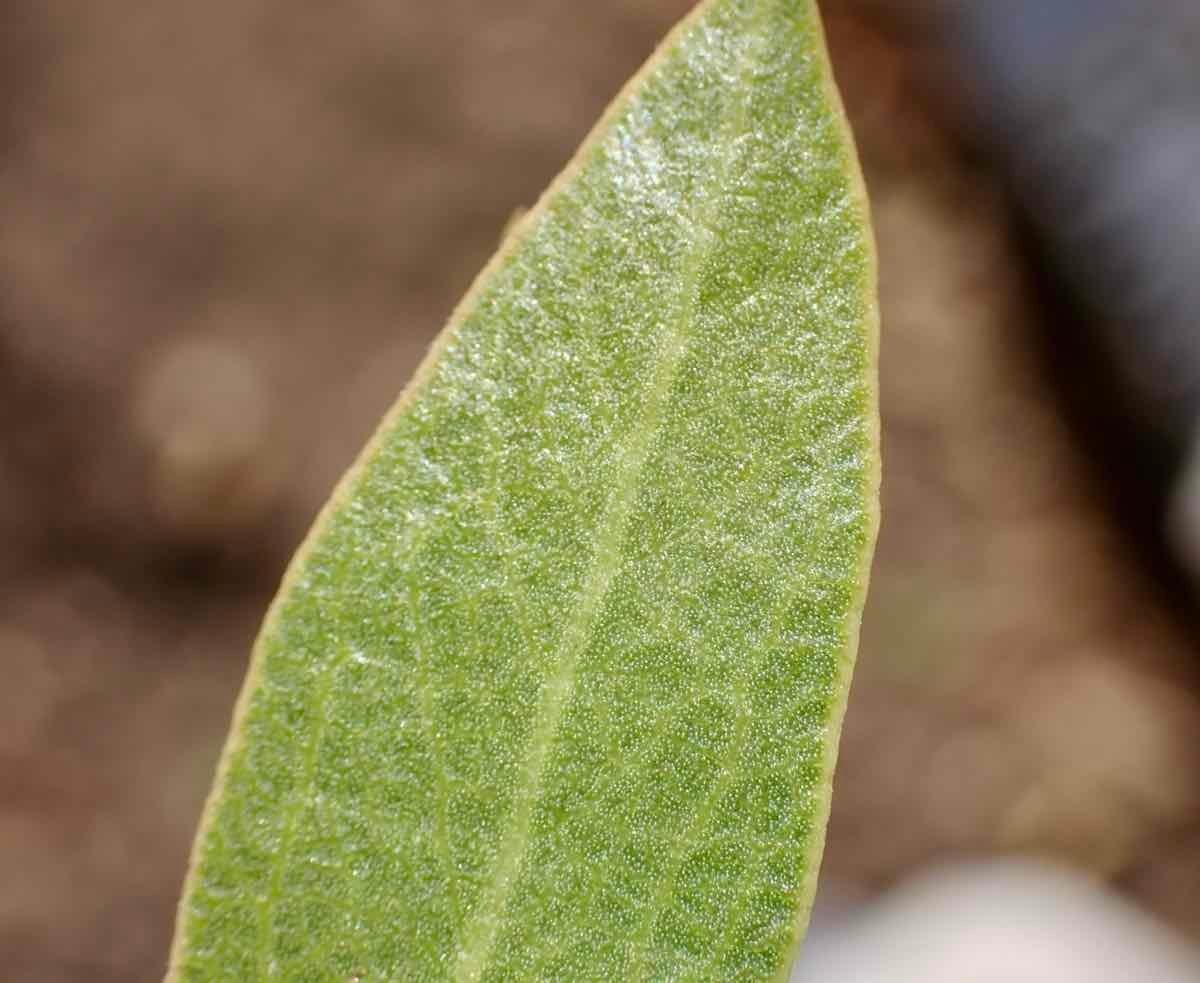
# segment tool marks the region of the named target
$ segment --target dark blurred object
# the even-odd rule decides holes
[[[1194,574],[1200,574],[1200,470],[1196,452],[1200,419],[1200,7],[1190,0],[994,0],[948,6],[944,26],[957,76],[964,80],[966,101],[981,140],[1006,175],[1010,192],[1029,221],[1057,278],[1085,312],[1085,340],[1094,342],[1116,392],[1107,394],[1141,440],[1146,458],[1160,457],[1175,486],[1170,527],[1172,546]]]
[[[1200,49],[1200,5],[1137,0],[1008,0],[955,7],[950,29],[964,77],[974,83],[968,94],[995,159],[1005,167],[1012,193],[1033,223],[1060,275],[1095,316],[1100,341],[1110,350],[1134,407],[1152,427],[1181,444],[1189,441],[1200,412]]]

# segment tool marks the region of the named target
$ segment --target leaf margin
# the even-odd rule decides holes
[[[414,372],[333,489],[287,565],[253,642],[246,673],[233,709],[230,726],[194,836],[180,895],[164,983],[176,983],[181,977],[188,938],[188,905],[199,877],[200,863],[235,756],[245,747],[244,723],[259,685],[267,653],[267,638],[278,624],[292,589],[299,584],[311,554],[335,515],[352,497],[397,421],[419,395],[469,312],[476,308],[485,289],[532,232],[538,220],[560,191],[574,180],[637,91],[673,48],[720,0],[701,0],[668,32],[634,74],[621,87],[564,166],[530,208],[513,213],[503,227],[500,245],[473,280],[438,332]],[[856,144],[830,58],[826,31],[817,0],[802,0],[824,89],[822,96],[846,150],[844,175],[863,239],[864,250],[862,335],[866,349],[867,416],[864,429],[871,448],[863,490],[864,543],[860,555],[856,592],[849,605],[839,671],[833,681],[827,739],[821,765],[823,793],[813,814],[811,859],[798,896],[790,946],[783,956],[777,980],[786,983],[805,936],[819,877],[832,801],[832,786],[852,674],[857,655],[873,557],[880,524],[880,491],[882,467],[878,372],[880,335],[878,259],[867,189]]]

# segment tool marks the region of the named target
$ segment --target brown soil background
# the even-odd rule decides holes
[[[0,977],[19,981],[150,980],[161,976],[187,851],[258,621],[293,546],[518,208],[532,201],[689,0],[353,2],[0,0],[0,671]],[[834,62],[860,144],[878,228],[883,304],[884,524],[837,785],[825,876],[846,891],[870,891],[935,858],[1014,850],[1056,856],[1112,881],[1186,931],[1200,937],[1200,675],[1193,635],[1113,513],[1103,463],[1082,449],[1045,351],[1054,323],[994,176],[954,138],[928,79],[928,52],[882,1],[825,3]]]

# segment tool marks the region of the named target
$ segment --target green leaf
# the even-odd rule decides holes
[[[864,192],[810,0],[708,0],[682,23],[616,101],[565,172],[516,228],[480,277],[294,561],[259,640],[186,885],[169,978],[193,980],[510,980],[767,979],[785,972],[811,905],[876,519],[877,457],[874,270]]]

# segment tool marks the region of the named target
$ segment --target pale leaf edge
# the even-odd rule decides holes
[[[268,639],[281,619],[281,612],[313,550],[335,514],[352,495],[368,467],[441,358],[467,314],[474,310],[487,285],[524,241],[536,221],[559,192],[575,178],[637,90],[676,44],[719,0],[702,0],[669,31],[638,71],[621,88],[565,166],[527,211],[513,215],[505,226],[499,248],[475,278],[432,343],[415,372],[336,485],[287,566],[252,647],[248,668],[233,710],[230,727],[195,834],[176,913],[176,922],[164,983],[177,983],[188,945],[189,905],[197,883],[203,854],[233,760],[245,744],[242,724],[257,691]],[[871,444],[870,467],[865,488],[867,532],[860,560],[857,594],[851,606],[839,676],[836,681],[822,771],[824,788],[831,788],[859,635],[880,516],[879,491],[881,476],[880,431],[878,404],[879,312],[877,298],[877,256],[870,219],[869,202],[852,132],[833,73],[824,28],[815,0],[806,0],[815,56],[819,59],[825,100],[841,132],[851,201],[855,205],[866,248],[864,320],[862,325],[868,356],[868,432]],[[832,797],[823,795],[816,810],[810,862],[799,896],[790,951],[781,966],[779,981],[786,981],[807,929],[818,879]]]

